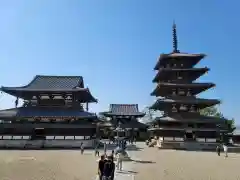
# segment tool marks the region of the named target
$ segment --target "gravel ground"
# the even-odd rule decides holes
[[[139,180],[208,180],[240,180],[240,175],[239,171],[240,163],[240,154],[229,154],[229,158],[225,158],[223,155],[219,157],[214,153],[208,152],[191,152],[168,150],[159,150],[155,148],[149,148],[144,146],[142,142],[137,144],[142,148],[136,151],[132,150],[128,152],[134,161],[132,162],[125,162],[123,165],[124,172],[117,176],[116,180],[125,179],[131,179],[129,178],[124,178],[124,174],[132,179]],[[40,151],[28,150],[30,151],[0,150],[0,179],[3,180],[95,180],[97,165],[97,159],[94,155],[93,151],[86,151],[83,156],[77,150],[50,150]]]
[[[160,150],[156,148],[145,148],[138,151],[134,152],[132,156],[140,161],[134,163],[132,166],[133,170],[137,172],[135,176],[135,180],[147,180],[145,179],[154,180],[240,180],[240,174],[239,170],[240,164],[240,154],[231,153],[228,158],[225,158],[223,154],[219,157],[213,152],[176,151],[174,150]]]

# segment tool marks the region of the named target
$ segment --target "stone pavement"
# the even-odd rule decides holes
[[[115,175],[115,180],[134,180],[135,178],[135,173],[137,172],[134,172],[132,167],[134,166],[134,162],[132,161],[123,161],[123,170],[121,171],[116,170]],[[128,147],[130,149],[131,145],[130,144],[127,148],[127,152],[128,154],[131,158],[132,159],[136,160],[140,160],[140,159],[136,157],[134,151],[135,153],[134,148],[131,148],[131,150],[128,151]],[[136,146],[138,148],[142,148],[144,147],[144,143],[137,143]]]
[[[132,167],[134,166],[134,161],[123,161],[123,169],[124,170],[120,171],[116,169],[115,174],[115,176],[114,180],[134,180],[135,178],[135,173],[137,172],[134,172]],[[131,158],[132,159],[136,160],[140,160],[139,158],[135,156],[134,152],[134,148],[133,147],[132,149],[130,144],[127,148],[128,149],[129,147],[129,152],[127,149],[127,152]],[[136,146],[138,148],[144,148],[145,144],[141,142],[142,143],[137,143]]]
[[[123,162],[123,169],[122,171],[116,170],[115,175],[115,180],[134,180],[135,178],[134,172],[131,171],[132,162]]]

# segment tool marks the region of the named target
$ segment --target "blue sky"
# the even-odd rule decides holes
[[[217,83],[217,87],[202,94],[201,97],[208,98],[218,98],[222,99],[221,111],[229,118],[234,117],[240,124],[239,106],[240,98],[237,94],[239,90],[239,71],[240,61],[238,56],[240,37],[240,23],[238,19],[240,15],[239,7],[240,2],[236,1],[202,0],[150,0],[50,0],[1,0],[0,5],[0,60],[1,64],[0,75],[0,85],[9,86],[26,85],[36,74],[59,75],[82,75],[85,81],[94,96],[99,99],[99,103],[90,105],[90,110],[97,112],[107,110],[110,103],[138,103],[141,109],[153,103],[155,98],[149,95],[156,85],[151,82],[155,74],[153,68],[160,53],[168,53],[172,51],[172,21],[176,21],[179,40],[179,48],[182,52],[197,53],[204,53],[208,55],[197,67],[209,66],[212,70],[198,81]],[[9,108],[14,106],[15,99],[5,94],[0,94],[0,108]]]

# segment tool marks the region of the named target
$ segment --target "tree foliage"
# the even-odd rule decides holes
[[[223,112],[222,114],[216,106],[211,106],[213,107],[208,107],[204,109],[201,110],[200,113],[202,115],[215,117],[222,118],[226,119],[226,123],[228,127],[229,132],[231,133],[236,129],[235,125],[235,121],[234,118],[230,119],[225,118],[223,114]]]
[[[163,115],[159,112],[153,110],[148,107],[146,107],[142,112],[146,113],[144,114],[146,115],[142,118],[142,122],[147,123],[151,122],[157,117],[159,117]]]

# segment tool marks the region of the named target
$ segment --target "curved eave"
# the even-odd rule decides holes
[[[108,127],[109,128],[114,127],[114,123],[113,125],[112,123],[107,121],[108,122],[102,122],[98,123],[98,127]]]
[[[205,57],[207,55],[200,53],[201,54],[196,54],[180,53],[172,53],[168,54],[161,54],[159,58],[158,59],[157,63],[154,68],[154,70],[158,70],[162,64],[163,65],[167,63],[165,62],[167,62],[171,59],[182,59],[184,58],[188,60],[189,61],[191,61],[192,66],[196,65],[199,61]]]
[[[139,129],[144,129],[148,127],[147,125],[137,121],[132,122],[131,120],[130,122],[125,124],[121,124],[120,127],[126,129],[136,129],[134,128]]]
[[[162,110],[170,108],[173,104],[177,104],[192,105],[196,105],[197,107],[202,109],[211,106],[213,106],[220,103],[220,101],[215,99],[213,100],[202,99],[198,98],[194,99],[184,99],[184,98],[182,99],[175,100],[169,99],[159,99],[149,108],[151,109],[158,110]]]
[[[152,81],[154,83],[158,82],[161,78],[161,80],[165,79],[169,79],[169,75],[170,76],[174,73],[185,73],[188,75],[186,76],[190,76],[194,77],[192,79],[194,80],[201,76],[205,73],[209,71],[210,69],[206,67],[204,68],[195,68],[181,69],[165,68],[160,68],[156,75]]]
[[[91,104],[91,102],[96,103],[99,101],[93,96],[88,88],[87,87],[87,92],[86,90],[88,97],[86,100],[86,102],[90,102]]]
[[[189,118],[191,117],[181,117],[181,115],[177,116],[173,116],[171,117],[169,116],[157,117],[154,119],[154,123],[163,122],[181,122],[179,123],[184,122],[189,122],[204,123],[225,124],[226,120],[225,118],[220,118],[208,116],[204,116],[200,115],[193,117]]]
[[[26,123],[19,122],[17,123],[16,122],[12,123],[0,124],[0,128],[1,130],[6,128],[7,130],[8,128],[12,129],[12,128],[17,130],[18,129],[28,129],[43,128],[60,129],[94,129],[96,128],[96,125],[94,124],[80,124],[64,123],[30,123],[24,122]],[[29,132],[25,134],[28,135],[29,135]],[[12,134],[14,133],[9,133]],[[16,131],[15,132],[16,134]]]
[[[6,93],[12,93],[23,92],[21,93],[26,92],[33,92],[50,93],[54,93],[52,92],[61,93],[69,93],[76,92],[89,91],[89,89],[87,88],[83,88],[67,89],[36,89],[21,87],[6,87],[2,86],[0,89],[2,91]]]
[[[129,114],[123,113],[119,113],[105,112],[101,112],[100,114],[105,116],[106,117],[112,117],[116,116],[117,117],[122,117],[120,116],[124,117],[129,116],[129,118],[133,117],[138,118],[144,117],[145,115],[145,113],[140,113],[142,112]]]
[[[18,87],[1,87],[0,90],[10,95],[24,99],[27,97],[29,97],[29,94],[35,95],[38,94],[50,94],[54,93],[65,94],[75,94],[78,96],[83,97],[83,103],[86,102],[98,102],[96,98],[94,98],[88,88],[84,88],[68,89],[33,89]]]
[[[23,118],[32,118],[36,117],[45,118],[72,118],[91,119],[96,119],[97,121],[97,115],[95,114],[84,111],[74,110],[70,110],[62,108],[35,108],[22,107],[18,108],[14,108],[10,109],[0,110],[0,119],[4,120],[4,119]]]
[[[180,88],[185,90],[186,89],[190,89],[192,94],[195,95],[200,93],[201,92],[211,88],[215,87],[215,84],[213,83],[198,83],[184,84],[166,83],[162,83],[162,82],[157,85],[157,86],[153,91],[151,94],[151,96],[161,96],[161,94],[166,94],[163,92],[168,92],[173,93],[169,91],[173,90],[171,89],[176,89]]]
[[[169,131],[167,132],[172,131],[179,131],[177,132],[181,131],[185,133],[186,129],[184,128],[176,128],[160,127],[152,127],[148,128],[148,131]],[[226,132],[229,131],[225,129],[209,128],[193,128],[190,130],[197,132],[217,132],[215,131],[220,132],[218,131],[222,132]]]

